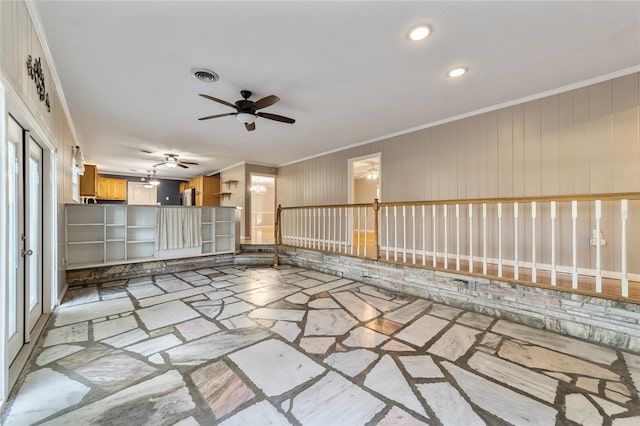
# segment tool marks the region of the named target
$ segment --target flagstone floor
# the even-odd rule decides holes
[[[7,425],[267,425],[421,425],[539,424],[640,425],[640,354],[632,354],[512,323],[305,269],[284,266],[280,268],[244,268],[208,269],[104,283],[69,290],[64,304],[58,308],[0,421]]]

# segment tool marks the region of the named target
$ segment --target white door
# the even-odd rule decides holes
[[[155,185],[151,188],[145,188],[144,183],[132,182],[128,182],[127,204],[132,205],[157,205],[157,188]]]
[[[42,178],[43,150],[37,143],[10,115],[7,120],[8,140],[7,152],[8,156],[7,172],[8,190],[7,218],[9,291],[8,292],[8,333],[9,343],[8,352],[9,362],[13,361],[21,348],[29,339],[29,334],[43,313],[42,244]]]

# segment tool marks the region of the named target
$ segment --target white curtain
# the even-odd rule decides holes
[[[157,223],[156,238],[159,250],[165,250],[186,248],[199,246],[202,244],[201,231],[201,210],[197,208],[165,207],[157,207]]]

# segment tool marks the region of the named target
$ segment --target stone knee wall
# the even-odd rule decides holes
[[[566,292],[467,276],[463,275],[333,254],[328,254],[296,248],[283,247],[278,249],[281,263],[307,268],[426,298],[449,305],[568,335],[633,351],[640,352],[640,305]]]

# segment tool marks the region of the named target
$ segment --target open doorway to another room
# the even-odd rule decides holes
[[[251,224],[251,244],[274,244],[275,204],[275,176],[260,175],[251,173],[250,187],[249,187],[251,195],[250,200]]]
[[[348,204],[372,204],[376,198],[381,202],[381,153],[374,153],[366,156],[348,159],[348,171],[349,175],[348,184]],[[352,209],[353,213],[349,220],[349,231],[346,236],[351,239],[348,244],[354,247],[354,253],[373,253],[375,241],[375,226],[374,213],[372,207],[357,207]]]

